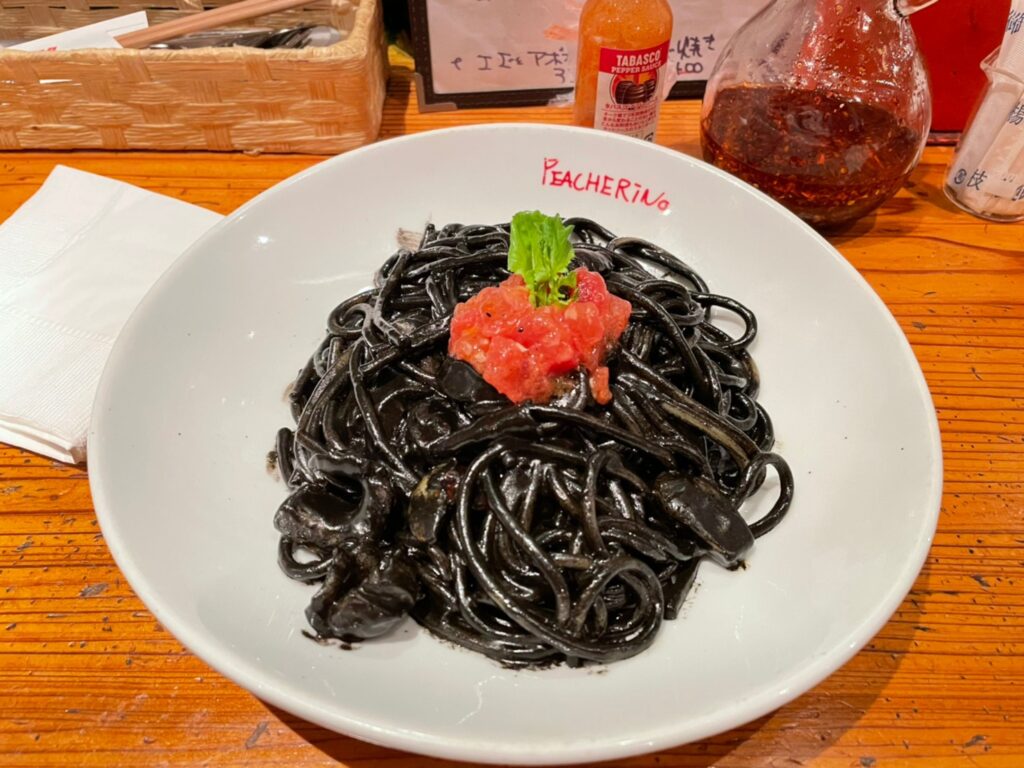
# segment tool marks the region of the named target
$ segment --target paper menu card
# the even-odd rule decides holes
[[[421,0],[429,33],[429,71],[431,90],[438,101],[455,94],[571,89],[574,80],[578,17],[585,0],[518,0],[514,3],[491,0]],[[678,81],[700,82],[706,80],[726,42],[739,27],[765,5],[768,0],[671,0],[676,23],[670,49]]]

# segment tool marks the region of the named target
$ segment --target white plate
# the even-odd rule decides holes
[[[91,486],[106,541],[133,588],[165,626],[208,664],[272,704],[328,728],[381,744],[447,758],[507,763],[574,762],[634,755],[709,736],[762,715],[802,694],[844,663],[877,632],[905,596],[926,555],[937,519],[942,472],[936,417],[920,370],[898,326],[870,288],[834,249],[783,209],[732,177],[674,151],[598,132],[533,125],[497,125],[433,132],[378,144],[327,161],[269,190],[215,227],[170,269],[139,307],[118,340],[100,385],[89,442]],[[265,468],[276,429],[290,423],[284,390],[322,337],[327,314],[341,299],[367,284],[371,274],[394,249],[397,228],[421,228],[425,222],[496,223],[525,208],[592,217],[617,233],[649,238],[683,257],[719,291],[745,302],[761,321],[753,352],[763,374],[763,402],[775,420],[779,448],[796,476],[796,500],[785,523],[758,542],[745,571],[731,573],[706,563],[680,620],[666,624],[649,652],[601,670],[509,671],[480,656],[442,644],[411,624],[394,636],[348,652],[316,644],[300,634],[312,588],[290,581],[278,570],[272,516],[286,490]]]

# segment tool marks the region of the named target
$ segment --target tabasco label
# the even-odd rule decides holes
[[[640,50],[623,50],[601,47],[599,65],[595,119],[594,127],[646,140],[653,142],[661,104],[661,98],[668,57],[669,42],[665,41],[662,45]]]

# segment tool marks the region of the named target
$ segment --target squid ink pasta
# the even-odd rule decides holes
[[[275,461],[290,491],[273,518],[280,535],[279,564],[288,577],[316,586],[305,614],[316,636],[350,642],[383,636],[409,616],[436,636],[514,667],[611,662],[631,657],[650,647],[663,621],[675,619],[702,562],[737,568],[756,539],[777,527],[791,505],[795,485],[788,465],[773,451],[773,423],[758,400],[759,374],[748,350],[758,331],[755,316],[736,300],[713,292],[699,274],[673,255],[642,239],[616,236],[591,220],[565,219],[572,245],[572,265],[601,275],[609,293],[631,304],[627,326],[605,358],[611,399],[601,405],[583,367],[566,373],[548,402],[515,402],[497,391],[472,365],[449,355],[450,329],[456,306],[509,278],[510,225],[427,227],[418,249],[400,249],[381,266],[370,288],[342,301],[327,317],[327,334],[296,379],[290,397],[295,426],[278,432]],[[760,520],[745,520],[742,507],[759,491],[774,496]],[[715,322],[730,314],[744,330],[731,336]]]

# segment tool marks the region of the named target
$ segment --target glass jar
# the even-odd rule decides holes
[[[988,80],[988,85],[960,139],[956,152],[949,165],[944,190],[948,198],[962,209],[988,221],[1010,223],[1024,220],[1024,77],[999,65],[997,49],[981,63]]]
[[[899,190],[920,158],[930,127],[931,101],[925,69],[907,16],[936,0],[774,0],[735,34],[710,75],[701,115],[701,142],[705,159],[761,189],[816,228],[827,228],[847,224],[869,213]]]

